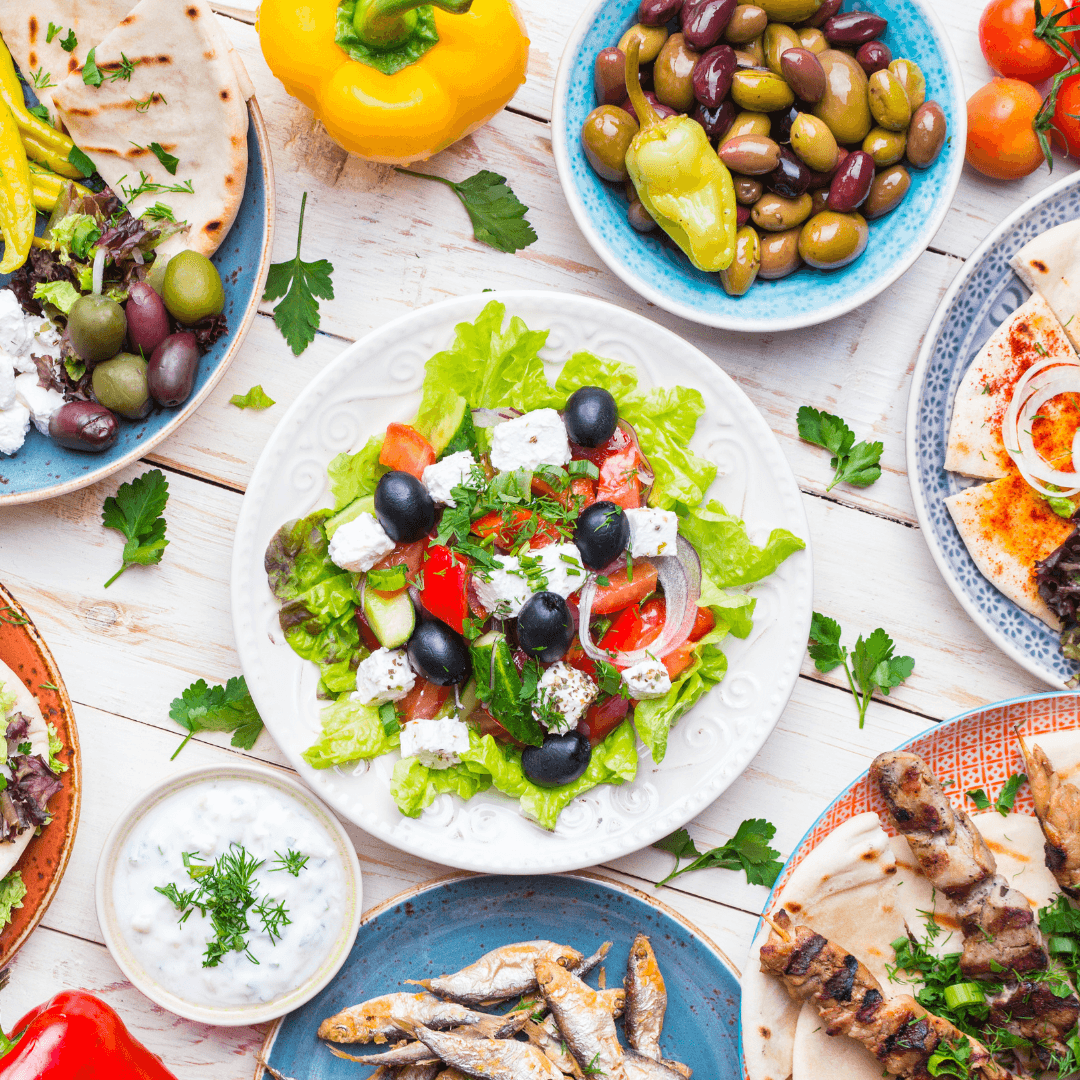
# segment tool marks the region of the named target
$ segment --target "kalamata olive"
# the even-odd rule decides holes
[[[167,336],[152,353],[148,366],[147,377],[150,394],[158,404],[167,407],[176,407],[188,399],[193,388],[199,361],[199,351],[195,335],[190,332],[181,332]]]
[[[98,403],[128,419],[137,420],[148,415],[153,405],[148,386],[147,373],[148,364],[143,358],[130,353],[119,353],[113,357],[96,365],[93,371],[91,385]]]
[[[884,18],[865,11],[838,12],[823,23],[823,30],[828,41],[833,45],[856,46],[880,37],[885,33],[888,23]]]
[[[813,104],[819,102],[825,90],[825,75],[820,63],[814,53],[807,49],[800,47],[787,49],[781,57],[780,62],[782,75],[791,87],[798,99]]]
[[[590,165],[601,178],[611,181],[625,180],[628,176],[625,160],[630,143],[638,132],[638,124],[635,118],[614,105],[601,105],[591,111],[584,122],[581,133],[582,148]]]
[[[648,233],[656,230],[657,224],[655,220],[649,213],[639,199],[635,198],[628,206],[627,217],[630,224],[639,233]]]
[[[736,222],[737,228],[741,228],[750,221],[751,209],[750,207],[739,204],[736,207]]]
[[[614,46],[603,49],[597,56],[594,67],[594,89],[598,105],[617,105],[628,96],[625,81],[625,56],[621,50]]]
[[[681,32],[670,36],[658,56],[653,67],[654,90],[660,102],[680,112],[688,112],[695,106],[693,75],[701,54],[689,47]]]
[[[429,681],[438,685],[462,684],[470,677],[472,666],[468,646],[463,636],[441,621],[431,618],[419,623],[408,642],[407,651],[410,664],[416,672]]]
[[[574,541],[579,550],[582,562],[586,568],[597,571],[607,566],[624,553],[629,542],[630,534],[629,520],[620,505],[606,501],[598,501],[585,508],[577,518],[574,534]]]
[[[741,296],[752,286],[757,277],[760,266],[760,239],[757,230],[752,226],[744,222],[739,225],[736,236],[735,255],[730,265],[719,274],[721,284],[727,294],[733,296]],[[749,214],[747,208],[739,207],[744,210]]]
[[[880,70],[887,69],[892,60],[891,50],[883,42],[872,40],[861,45],[855,54],[856,61],[861,65],[868,76]]]
[[[417,478],[406,472],[396,470],[385,473],[379,481],[374,494],[374,505],[376,516],[389,537],[396,543],[413,543],[423,538],[433,528],[435,515],[434,503],[426,488]]]
[[[850,153],[834,175],[829,188],[828,201],[829,208],[838,213],[849,213],[859,207],[867,197],[874,178],[875,168],[873,159],[868,152],[860,150]]]
[[[737,203],[750,208],[761,198],[763,191],[763,185],[759,179],[743,176],[733,177],[734,187]]]
[[[768,17],[764,9],[754,4],[738,4],[735,9],[724,33],[725,39],[734,45],[739,45],[747,43],[759,37],[764,31],[768,23]]]
[[[693,93],[698,102],[707,108],[717,108],[727,96],[730,89],[732,77],[737,67],[735,52],[729,44],[719,44],[703,54],[695,66],[692,78]]]
[[[615,400],[608,390],[596,386],[584,386],[575,391],[567,400],[563,415],[563,419],[569,438],[578,445],[593,448],[601,446],[612,437],[618,422],[618,412]]]
[[[538,786],[546,788],[560,787],[573,782],[585,773],[590,764],[592,749],[588,737],[580,731],[573,730],[562,734],[548,734],[540,747],[527,746],[522,750],[521,759],[522,770],[530,781]]]
[[[743,135],[724,142],[717,152],[721,160],[730,170],[746,175],[756,176],[770,173],[778,167],[780,159],[780,147],[773,139],[763,135]]]
[[[843,0],[823,0],[819,8],[808,17],[799,23],[799,27],[816,28],[823,26],[826,21],[839,11]]]
[[[810,186],[810,173],[806,165],[787,148],[781,148],[780,160],[775,170],[763,178],[765,187],[784,198],[793,199],[803,195]]]
[[[675,115],[676,110],[660,102],[653,91],[647,91],[644,95],[653,107],[659,118]],[[637,124],[639,121],[636,112],[630,99],[626,98],[619,107],[624,112],[628,113]]]
[[[76,300],[69,313],[67,330],[74,350],[81,359],[91,363],[103,361],[115,356],[122,347],[127,328],[126,318],[119,304],[101,295],[86,295]]]
[[[642,0],[639,6],[638,19],[639,23],[646,26],[663,26],[679,15],[683,5],[683,0]]]
[[[49,436],[60,445],[68,449],[92,452],[100,452],[112,446],[118,437],[119,425],[114,415],[102,405],[87,401],[66,402],[49,420]]]
[[[900,164],[878,171],[863,209],[867,219],[876,219],[892,211],[903,199],[909,190],[911,179],[907,169]]]
[[[162,299],[170,314],[183,325],[191,325],[209,316],[220,314],[224,309],[224,292],[221,278],[216,268],[205,255],[191,250],[184,250],[170,258],[164,277]]]
[[[782,145],[789,145],[791,141],[791,134],[792,126],[800,113],[797,103],[769,115],[771,124],[770,135],[773,140]]]
[[[720,40],[730,21],[736,7],[736,0],[685,0],[680,17],[681,28],[689,46],[700,51],[710,47]]]
[[[730,100],[726,100],[714,109],[709,109],[699,103],[690,116],[701,125],[710,139],[718,139],[723,137],[730,129],[736,114],[736,107]]]
[[[168,335],[170,330],[168,315],[163,301],[153,289],[145,283],[137,283],[131,286],[125,308],[128,341],[133,352],[141,351],[144,356],[150,356]]]
[[[926,168],[936,160],[944,144],[947,131],[947,122],[942,108],[936,101],[927,100],[914,111],[907,133],[906,157],[909,162],[918,168]]]
[[[810,216],[814,216],[828,209],[828,188],[821,188],[813,191],[811,197],[812,199]]]
[[[567,602],[560,594],[548,591],[542,591],[532,594],[522,607],[518,615],[516,628],[519,646],[527,655],[544,663],[555,663],[565,655],[575,635],[574,621]]]

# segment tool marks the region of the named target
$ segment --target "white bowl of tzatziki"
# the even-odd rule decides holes
[[[278,1018],[307,1002],[334,977],[352,949],[362,914],[361,874],[353,843],[332,813],[298,782],[273,769],[246,765],[205,767],[175,775],[147,792],[125,811],[108,837],[99,863],[96,882],[97,912],[105,942],[122,971],[149,999],[180,1016],[215,1025],[246,1025]]]

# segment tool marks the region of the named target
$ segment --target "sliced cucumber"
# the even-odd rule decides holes
[[[477,456],[479,448],[477,434],[470,409],[466,407],[463,412],[457,425],[445,447],[439,454],[440,457],[462,451],[468,451]]]
[[[358,498],[328,519],[324,527],[328,538],[332,537],[338,528],[347,523],[353,521],[362,513],[374,514],[374,498],[370,494]]]
[[[478,697],[509,733],[522,742],[537,746],[543,743],[543,732],[533,715],[530,707],[523,707],[520,699],[522,684],[505,634],[493,631],[476,640],[471,649],[472,663]]]
[[[416,612],[407,590],[390,597],[383,597],[368,588],[364,595],[363,609],[365,618],[382,647],[390,649],[400,647],[408,641],[416,625]]]

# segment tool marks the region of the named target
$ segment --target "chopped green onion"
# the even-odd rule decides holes
[[[952,1009],[964,1008],[973,1005],[985,1005],[986,1001],[984,991],[978,983],[972,982],[966,982],[949,986],[944,989],[944,995],[946,1006]]]
[[[574,460],[569,463],[566,468],[566,472],[572,476],[584,476],[594,479],[598,479],[599,475],[599,469],[592,461],[586,460]]]
[[[1047,940],[1047,946],[1048,950],[1051,955],[1074,955],[1080,952],[1080,947],[1074,937],[1067,935],[1061,935],[1051,934]]]
[[[394,704],[389,702],[380,705],[379,714],[384,733],[388,737],[400,731],[401,727]]]

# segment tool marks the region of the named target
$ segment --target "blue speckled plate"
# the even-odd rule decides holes
[[[758,281],[743,297],[728,297],[715,274],[700,272],[658,231],[643,237],[629,226],[623,185],[604,182],[591,169],[582,151],[579,135],[583,122],[596,103],[593,88],[593,64],[598,51],[617,43],[623,32],[636,21],[637,0],[591,0],[571,35],[556,79],[552,125],[554,154],[562,188],[576,222],[597,254],[624,282],[652,303],[691,321],[732,330],[765,332],[799,328],[833,319],[877,296],[916,262],[940,226],[960,180],[966,136],[966,108],[960,71],[946,34],[930,4],[924,0],[848,0],[843,9],[866,8],[888,19],[889,27],[884,39],[895,55],[915,60],[926,75],[928,96],[942,104],[951,136],[937,162],[928,170],[911,169],[912,186],[901,208],[870,225],[870,241],[864,254],[848,267],[830,273],[805,267],[781,281]]]
[[[200,406],[220,379],[240,347],[254,319],[265,284],[272,248],[275,205],[274,184],[267,130],[255,98],[249,102],[248,167],[244,197],[232,228],[213,258],[223,280],[229,333],[218,341],[201,359],[192,397],[179,409],[157,409],[142,421],[120,420],[120,435],[114,447],[97,455],[62,448],[31,426],[24,445],[13,457],[0,456],[0,507],[52,498],[92,484],[143,456],[173,432]],[[0,274],[0,287],[7,283],[8,277]]]
[[[358,1065],[336,1057],[315,1036],[321,1020],[350,1005],[381,994],[406,990],[405,979],[420,979],[458,970],[494,947],[520,940],[549,939],[567,943],[590,955],[605,939],[614,942],[605,962],[608,986],[621,985],[631,942],[639,930],[650,937],[667,986],[668,1004],[662,1039],[664,1054],[690,1065],[696,1076],[713,1080],[734,1080],[739,1075],[738,1024],[740,1001],[739,974],[718,948],[681,916],[649,896],[617,883],[584,874],[546,877],[470,876],[428,883],[396,896],[366,914],[350,956],[332,983],[307,1005],[284,1018],[268,1037],[263,1054],[270,1065],[292,1080],[355,1080]],[[360,1055],[376,1047],[344,1048]],[[256,1080],[267,1074],[257,1066]],[[595,971],[588,982],[598,985]]]
[[[1004,652],[1046,683],[1063,689],[1078,667],[1061,656],[1057,633],[1010,601],[980,573],[962,541],[943,500],[972,482],[943,469],[953,398],[968,367],[997,326],[1028,298],[1029,292],[1009,267],[1009,259],[1028,241],[1052,227],[1080,217],[1080,173],[1074,173],[1030,199],[991,233],[964,265],[940,304],[926,337],[913,377],[907,416],[907,470],[918,518],[932,555],[950,589],[975,622]]]

